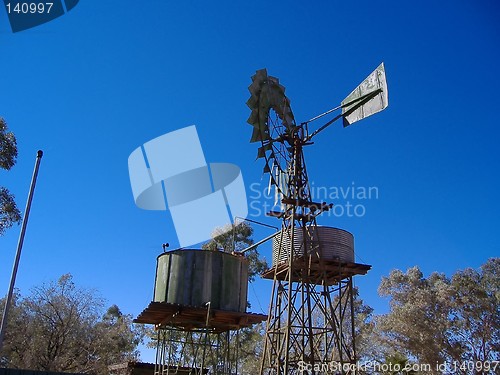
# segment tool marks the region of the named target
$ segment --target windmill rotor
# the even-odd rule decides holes
[[[388,92],[384,64],[382,63],[349,94],[338,106],[297,125],[290,104],[290,100],[285,94],[285,87],[281,85],[278,78],[269,76],[266,69],[259,70],[252,77],[252,83],[248,88],[251,95],[247,102],[247,106],[252,110],[247,122],[254,127],[250,142],[260,142],[262,146],[258,147],[257,158],[265,158],[264,174],[269,173],[269,186],[274,185],[276,190],[276,198],[288,198],[288,191],[287,187],[289,180],[291,164],[297,140],[303,145],[310,144],[312,138],[338,120],[342,118],[344,127],[348,126],[383,110],[388,106]],[[342,112],[317,129],[309,133],[309,124],[338,110]]]
[[[251,95],[247,102],[247,106],[252,110],[247,122],[254,127],[250,142],[260,142],[262,146],[258,147],[257,159],[264,158],[266,162],[263,172],[270,174],[270,185],[274,185],[277,193],[281,196],[286,196],[287,175],[290,162],[290,151],[293,146],[293,134],[297,128],[292,110],[290,106],[290,101],[285,94],[285,87],[279,83],[279,79],[268,75],[266,69],[260,69],[252,78],[252,84],[248,87]]]

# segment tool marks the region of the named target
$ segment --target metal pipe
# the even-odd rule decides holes
[[[353,104],[358,103],[348,111],[350,113],[370,100],[383,90],[377,89],[373,91],[351,101],[333,109],[331,111],[336,110],[334,109],[344,108]],[[346,113],[340,114],[335,117],[309,135],[303,140],[308,143],[314,136],[325,129],[333,123],[345,115],[347,114]]]
[[[343,107],[340,105],[327,111],[310,119],[306,121],[299,125],[302,125],[300,126],[307,124],[333,112]]]
[[[232,242],[232,251],[235,251],[235,239],[236,231],[234,230],[237,225],[242,224],[242,222],[249,222],[257,224],[268,227],[273,228],[277,230],[278,232],[279,228],[263,223],[253,220],[241,217],[235,217],[235,223],[236,223],[237,220],[241,222],[237,224],[234,224],[233,223]],[[251,246],[251,248],[248,248],[240,252],[243,253],[254,248],[260,244],[268,240],[266,238],[263,242],[259,242],[256,244]]]
[[[28,220],[33,196],[37,178],[40,162],[43,155],[43,150],[38,150],[34,169],[33,173],[28,197],[19,238],[17,246],[17,250],[12,272],[9,289],[3,313],[0,331],[0,351],[2,350],[6,327],[7,326],[8,314],[12,300],[14,287],[23,244]]]
[[[263,226],[267,227],[272,228],[278,231],[279,229],[278,227],[274,226],[268,224],[253,220],[246,218],[239,217],[235,217],[235,222],[237,218],[240,221],[244,221],[254,223]]]
[[[279,231],[261,240],[256,243],[251,245],[242,251],[236,252],[242,254],[248,251],[252,250],[260,245],[265,242],[271,239],[281,232]]]
[[[362,100],[366,99],[367,97],[371,97],[383,91],[381,88],[375,90],[365,94],[346,103],[342,104],[327,111],[308,120],[300,124],[299,126],[303,126],[308,124],[309,123],[325,116],[339,109],[344,108]]]

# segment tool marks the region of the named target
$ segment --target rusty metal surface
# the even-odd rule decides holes
[[[250,313],[216,310],[209,310],[205,308],[158,302],[151,302],[146,309],[142,311],[133,323],[151,324],[176,327],[187,330],[206,328],[212,329],[217,332],[223,332],[229,330],[233,330],[251,326],[254,324],[259,323],[267,319],[267,315]],[[208,325],[207,322],[207,312],[208,314]]]
[[[157,271],[155,285],[154,302],[165,302],[175,304],[205,308],[208,302],[212,309],[231,311],[245,312],[247,304],[248,272],[248,262],[244,257],[218,251],[180,249],[162,254],[157,258]]]
[[[292,277],[292,282],[304,282],[313,284],[330,285],[334,285],[338,283],[342,280],[357,275],[365,275],[373,266],[359,263],[317,260],[313,261],[305,257],[294,259],[294,267]],[[284,281],[288,280],[288,264],[282,263],[267,270],[262,274],[262,278],[273,280],[276,271],[276,279]]]

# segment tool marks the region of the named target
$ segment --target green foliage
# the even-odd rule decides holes
[[[263,352],[263,341],[265,330],[265,323],[260,323],[248,328],[240,330],[238,338],[238,366],[239,370],[238,373],[243,374],[259,374]]]
[[[342,293],[342,295],[336,295],[333,301],[333,306],[345,306],[337,310],[334,319],[335,322],[343,322],[341,327],[339,323],[338,331],[342,331],[343,341],[346,345],[340,352],[338,347],[334,346],[332,359],[346,358],[346,355],[353,357],[352,349],[355,342],[356,353],[357,359],[361,362],[371,360],[373,340],[374,325],[373,318],[373,309],[369,306],[360,298],[358,288],[354,287],[352,291],[353,295],[354,321],[354,336],[353,338],[350,316],[350,298],[349,293]],[[324,319],[323,314],[317,308],[313,313],[315,325],[320,327],[327,323]],[[341,320],[340,313],[346,314],[345,318]]]
[[[246,223],[241,223],[236,226],[228,225],[221,228],[216,228],[212,235],[212,239],[206,243],[202,245],[202,250],[222,251],[230,253],[236,251],[240,251],[254,243],[253,238],[252,240],[253,231],[252,227]]]
[[[382,296],[390,297],[390,312],[377,319],[380,340],[385,343],[386,347],[417,359],[419,363],[429,364],[471,361],[491,361],[500,359],[500,258],[493,258],[481,267],[480,271],[468,269],[455,273],[450,280],[443,274],[433,273],[426,279],[418,267],[411,268],[406,273],[396,270],[382,280],[379,291]]]
[[[450,294],[449,281],[444,275],[434,273],[428,279],[424,278],[422,273],[418,267],[413,267],[405,273],[395,269],[388,277],[383,278],[378,292],[383,296],[391,296],[390,302],[391,312],[379,320],[382,332],[386,334],[388,343],[395,349],[401,352],[416,356],[422,363],[430,363],[443,362],[445,358],[442,348],[447,345],[446,334],[448,327],[448,316],[449,312],[448,303]]]
[[[375,311],[360,298],[358,288],[353,288],[354,306],[354,317],[355,339],[357,357],[360,359],[367,359],[369,358],[372,341],[372,334],[374,330],[373,311]],[[352,341],[351,337],[348,341]]]
[[[17,144],[15,136],[13,133],[8,131],[7,125],[4,119],[0,117],[0,168],[7,170],[9,170],[15,165],[17,157]]]
[[[11,346],[12,344],[8,339],[11,333],[17,330],[18,331],[23,332],[25,327],[22,325],[18,326],[18,324],[22,322],[22,310],[19,305],[20,298],[19,290],[15,289],[13,293],[12,299],[9,312],[9,318],[7,323],[6,332],[6,337],[4,343],[4,350],[0,352],[0,368],[8,367],[9,362],[7,357],[5,354],[9,349],[5,350],[5,348]],[[0,312],[4,312],[6,299],[0,299]]]
[[[116,305],[111,306],[103,315],[104,301],[96,292],[76,287],[70,274],[62,276],[57,282],[35,287],[29,296],[21,298],[17,293],[11,312],[3,350],[0,356],[3,365],[10,367],[47,371],[107,374],[107,365],[138,359],[137,345],[142,341],[143,331],[132,326],[132,317],[121,313]]]
[[[10,170],[15,165],[17,157],[17,146],[16,139],[13,133],[8,131],[7,125],[3,118],[0,117],[0,169]],[[15,203],[14,196],[4,187],[0,187],[0,236],[4,234],[5,230],[11,227],[12,225],[21,221],[21,215]]]
[[[158,342],[167,344],[165,352],[166,356],[165,361],[169,364],[190,367],[201,367],[201,363],[213,373],[259,374],[260,369],[264,329],[264,323],[250,327],[218,333],[209,333],[197,331],[184,331],[173,328],[159,330],[154,335],[150,332],[152,341],[147,346],[157,348]],[[224,363],[226,373],[221,367]],[[204,351],[205,346],[210,348]]]
[[[214,251],[222,251],[230,253],[243,250],[254,243],[253,239],[251,238],[253,234],[253,228],[247,223],[243,222],[235,226],[227,226],[222,228],[218,228],[214,231],[212,239],[206,243],[202,245],[202,249]],[[245,253],[245,255],[249,262],[249,281],[253,282],[256,276],[260,274],[268,268],[268,265],[265,259],[261,259],[257,250],[258,249],[254,249]]]
[[[385,356],[384,364],[388,365],[389,369],[388,371],[384,372],[384,375],[414,375],[417,373],[412,370],[405,370],[410,363],[409,359],[404,355],[398,352],[394,352]]]
[[[5,230],[11,227],[15,223],[19,223],[21,220],[21,216],[20,212],[17,207],[15,202],[14,197],[5,187],[0,187],[0,236],[4,234]]]
[[[452,292],[450,302],[451,307],[449,336],[449,341],[455,352],[455,357],[463,361],[467,360],[480,361],[491,361],[500,359],[500,258],[492,258],[478,271],[470,268],[457,272],[451,279]]]

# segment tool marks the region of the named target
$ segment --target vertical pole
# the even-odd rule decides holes
[[[340,280],[338,286],[338,297],[339,301],[338,304],[338,326],[339,324],[338,331],[338,341],[339,355],[339,359],[342,365],[344,364],[344,358],[343,354],[344,348],[344,335],[343,330],[344,314],[345,316],[344,309],[343,292],[344,284],[343,280]],[[342,374],[345,374],[344,369],[342,369]],[[340,268],[340,260],[339,262],[339,270]]]
[[[154,375],[161,374],[159,373],[163,374],[163,370],[161,369],[162,357],[162,352],[163,348],[162,341],[161,341],[163,336],[161,334],[162,331],[159,328],[157,336],[157,343],[156,358],[154,371]]]
[[[34,171],[32,177],[30,188],[22,224],[21,230],[18,242],[16,254],[11,277],[9,289],[3,313],[0,331],[0,350],[2,350],[6,327],[7,326],[8,314],[12,300],[14,287],[23,244],[33,196],[37,178],[40,162],[43,155],[43,151],[38,149]]]
[[[240,342],[239,334],[240,330],[237,330],[236,333],[236,356],[235,360],[236,366],[236,375],[238,375],[239,371],[239,366]]]
[[[351,363],[352,363],[356,365],[357,363],[356,341],[355,320],[355,314],[354,297],[353,282],[353,278],[351,275],[349,278],[349,289],[350,301],[351,317],[350,315],[351,321],[352,346]],[[355,369],[354,374],[358,373]],[[353,367],[357,370],[357,366]]]
[[[293,204],[290,218],[288,224],[291,231],[290,247],[290,251],[288,255],[288,280],[287,311],[285,333],[285,348],[283,374],[287,375],[289,371],[291,346],[290,345],[292,341],[290,336],[294,333],[291,326],[293,321],[291,315],[294,314],[296,293],[294,289],[293,279],[295,250],[295,222],[297,210],[297,205]],[[293,174],[291,183],[293,188],[292,192],[290,194],[292,199],[296,200],[300,199],[298,193],[302,188],[299,172],[302,170],[300,165],[301,161],[300,156],[301,156],[302,148],[298,135],[294,132],[294,137]],[[303,284],[303,280],[298,280],[296,284],[297,289]],[[300,226],[296,226],[298,231]],[[302,330],[301,335],[305,334]]]

